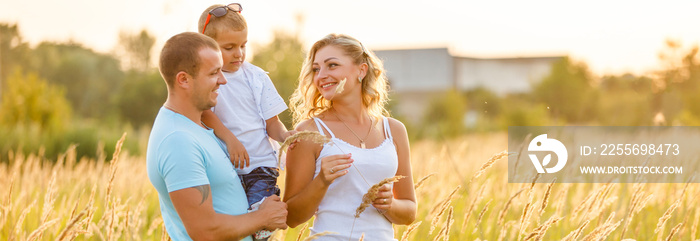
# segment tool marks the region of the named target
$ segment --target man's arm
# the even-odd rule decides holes
[[[285,203],[280,201],[279,197],[275,195],[266,198],[258,211],[240,215],[229,215],[217,213],[214,211],[209,184],[174,191],[169,193],[172,202],[186,229],[189,236],[194,240],[239,240],[248,236],[259,230],[264,229],[270,230],[287,228],[286,222],[287,212]]]

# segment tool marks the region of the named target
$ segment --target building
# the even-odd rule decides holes
[[[430,101],[453,88],[461,91],[465,91],[481,87],[488,89],[501,96],[508,94],[527,92],[531,90],[532,86],[542,80],[550,71],[553,62],[563,58],[565,56],[543,57],[484,58],[461,57],[451,55],[447,48],[379,50],[374,52],[384,63],[385,70],[391,86],[392,98],[398,100],[396,108],[397,114],[414,123],[419,123]]]

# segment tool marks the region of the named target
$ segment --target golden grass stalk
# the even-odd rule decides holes
[[[561,220],[562,220],[562,218],[558,218],[554,216],[552,216],[546,221],[538,227],[534,229],[531,233],[526,236],[525,241],[532,239],[537,240],[542,240],[547,230],[554,224]]]
[[[416,183],[415,185],[414,183],[414,190],[418,190],[426,180],[436,174],[437,173],[433,173],[429,174],[422,178],[417,182]]]
[[[553,186],[556,181],[556,176],[549,185],[548,185],[543,198],[542,203],[540,207],[539,214],[539,216],[542,216],[546,207],[547,207],[551,192]]]
[[[86,210],[85,210],[81,212],[76,216],[71,219],[66,226],[60,233],[58,236],[57,240],[60,241],[64,240],[64,237],[65,239],[67,235],[71,234],[72,230],[72,229],[78,221],[79,220],[84,216],[86,215]]]
[[[449,209],[448,215],[445,226],[445,236],[444,241],[450,240],[449,239],[450,229],[452,225],[454,222],[453,208],[451,205]]]
[[[678,199],[666,210],[664,214],[660,217],[655,230],[654,233],[658,233],[664,226],[665,224],[672,215],[672,214],[675,210],[677,208],[681,205],[680,204],[681,199]]]
[[[684,223],[682,222],[678,224],[671,230],[671,231],[667,238],[664,240],[668,241],[671,241],[674,235],[678,233],[683,226]]]
[[[691,230],[691,237],[696,237],[697,230],[699,219],[700,221],[700,213],[699,211],[695,211],[694,219],[693,222]]]
[[[467,212],[465,213],[465,217],[462,219],[464,220],[462,226],[461,230],[465,230],[467,224],[476,205],[483,197],[483,193],[485,189],[488,185],[482,185],[480,189],[477,194],[472,201]]]
[[[442,208],[440,208],[438,213],[436,215],[435,214],[431,220],[431,224],[429,232],[431,235],[436,228],[441,216],[442,216],[445,211],[449,208],[451,204],[451,200],[447,200],[447,202],[442,203]]]
[[[443,210],[441,210],[447,207],[445,207],[445,203],[446,203],[454,198],[454,196],[461,187],[461,185],[458,185],[448,196],[439,202],[431,209],[428,216],[434,216],[434,214],[438,212],[442,213]]]
[[[572,218],[576,218],[580,212],[584,210],[584,208],[591,206],[588,203],[594,201],[594,198],[602,191],[604,187],[599,187],[594,191],[589,194],[579,205],[577,205],[573,212],[572,217]]]
[[[114,179],[116,175],[117,167],[117,165],[119,161],[119,154],[120,154],[123,143],[126,137],[126,132],[125,132],[116,144],[115,150],[113,154],[112,160],[110,162],[110,169],[109,180],[107,188],[107,192],[105,201],[109,203],[111,201],[110,199],[113,187]]]
[[[362,233],[359,239],[357,240],[359,241],[363,241],[364,239],[365,233]]]
[[[362,202],[361,204],[356,210],[355,218],[358,218],[363,211],[377,198],[376,196],[380,187],[386,184],[396,182],[405,177],[406,176],[398,176],[390,177],[383,180],[378,183],[373,185],[367,192],[367,193],[363,195]]]
[[[411,233],[414,231],[421,225],[422,221],[418,221],[410,225],[404,232],[401,237],[400,241],[408,241],[408,239]]]
[[[56,178],[56,174],[54,171],[48,184],[47,191],[44,197],[44,203],[42,208],[42,212],[41,221],[42,223],[46,222],[46,221],[52,212],[55,201],[56,188],[55,186]]]
[[[530,141],[529,141],[532,134],[533,133],[528,133],[525,137],[519,148],[513,170],[514,170],[514,175],[516,176],[518,175],[517,170],[518,170],[518,166],[521,156],[523,152],[524,148]]]
[[[286,151],[289,146],[296,141],[299,140],[299,141],[304,140],[310,141],[317,144],[323,144],[327,143],[331,141],[329,137],[322,135],[316,131],[300,131],[293,135],[286,138],[280,147],[278,156],[278,160],[281,160],[282,153]]]
[[[164,222],[163,222],[161,226],[161,241],[171,240],[171,239],[167,232],[165,227]]]
[[[503,227],[501,228],[505,228],[505,226],[502,226],[502,225],[505,219],[505,216],[513,200],[518,196],[524,191],[527,190],[524,188],[522,189],[521,189],[509,198],[509,199],[506,203],[503,208],[500,212],[498,218],[497,225]]]
[[[532,212],[534,208],[533,201],[533,196],[531,192],[530,191],[530,195],[528,195],[528,201],[524,208],[523,207],[523,212],[520,219],[519,233],[524,235],[525,229],[529,224],[530,215]]]
[[[428,215],[430,217],[432,217],[430,230],[429,233],[430,235],[434,231],[440,219],[440,218],[447,209],[451,204],[451,200],[452,200],[454,196],[461,187],[459,184],[448,196],[432,208]]]
[[[481,167],[475,174],[470,181],[470,183],[480,176],[497,161],[503,158],[508,156],[509,154],[506,149],[504,151],[495,154],[484,163]]]
[[[625,219],[625,223],[622,230],[620,235],[620,239],[624,238],[624,236],[635,213],[636,206],[639,205],[639,201],[642,195],[643,195],[642,185],[641,183],[637,183],[633,185],[633,190],[632,195],[630,199],[628,210],[628,212]]]
[[[591,219],[596,217],[601,213],[604,206],[605,206],[606,200],[607,195],[609,194],[614,186],[613,184],[607,183],[605,184],[604,184],[601,190],[595,196],[592,200],[587,209],[584,213],[583,218],[584,219],[588,219],[589,215]]]
[[[58,217],[57,219],[53,219],[49,221],[45,222],[34,231],[31,233],[27,239],[27,240],[31,241],[33,240],[37,240],[46,229],[54,224],[59,221]]]
[[[432,241],[438,241],[443,238],[444,235],[445,237],[444,229],[441,229],[440,233],[439,231],[438,233],[433,239]]]
[[[161,216],[159,216],[154,219],[153,220],[149,226],[148,231],[145,233],[149,236],[152,235],[155,230],[160,226],[163,224],[163,220]]]
[[[308,237],[305,239],[303,240],[307,241],[314,240],[320,238],[320,237],[333,234],[337,234],[336,232],[324,231],[325,232],[321,232]]]
[[[512,224],[516,222],[511,220],[507,222],[502,226],[498,236],[497,241],[501,241],[504,240],[505,237],[508,229],[510,227],[514,225]]]
[[[490,204],[492,200],[489,200],[484,206],[481,211],[476,221],[475,227],[472,233],[474,233],[478,228],[481,223],[481,222],[486,211],[487,211]]]
[[[585,228],[590,222],[590,220],[587,220],[576,229],[572,231],[566,236],[561,240],[563,241],[574,240],[578,240],[578,238],[582,233]]]
[[[615,212],[612,212],[607,219],[603,224],[595,228],[593,231],[583,238],[584,241],[593,240],[600,240],[604,239],[616,228],[620,225],[621,221],[621,220],[616,223],[613,223],[613,219],[615,215]]]
[[[561,190],[558,196],[555,206],[556,214],[557,216],[561,216],[563,212],[565,201],[567,200],[567,196],[570,186],[566,185],[564,189]]]
[[[22,228],[21,228],[27,215],[36,204],[36,200],[34,200],[30,205],[24,208],[22,212],[21,212],[17,222],[16,221],[14,232],[16,240],[17,239],[21,239],[21,237],[19,237],[22,232]]]
[[[304,234],[308,227],[308,223],[309,222],[305,223],[303,227],[301,228],[297,237],[296,241],[300,241],[303,234]]]

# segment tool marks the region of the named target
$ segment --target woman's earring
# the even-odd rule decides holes
[[[358,80],[361,84],[362,81],[362,78],[358,76]]]

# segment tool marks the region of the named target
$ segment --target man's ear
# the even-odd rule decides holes
[[[177,86],[180,86],[184,88],[189,88],[190,85],[189,82],[191,80],[191,76],[189,74],[184,71],[181,71],[176,74],[176,81],[175,81]]]

